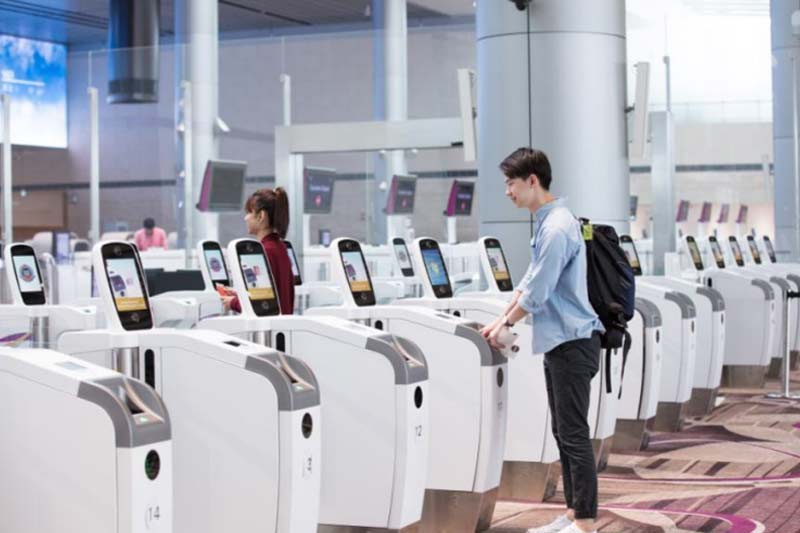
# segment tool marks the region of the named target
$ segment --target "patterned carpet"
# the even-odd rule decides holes
[[[658,433],[653,435],[648,449],[634,454],[612,454],[608,469],[600,475],[600,513],[597,530],[605,532],[680,532],[687,531],[749,533],[771,532],[800,533],[800,402],[766,399],[762,390],[721,390],[723,398],[711,415],[690,421],[681,433]],[[520,533],[529,528],[545,524],[563,512],[563,497],[560,491],[552,500],[543,504],[518,501],[498,501],[491,533]],[[793,374],[793,390],[800,392],[800,372]],[[770,382],[767,389],[778,390],[778,384]]]

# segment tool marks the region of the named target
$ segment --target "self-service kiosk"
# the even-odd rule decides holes
[[[325,422],[322,453],[322,474],[319,531],[399,531],[419,526],[425,491],[430,433],[429,410],[428,366],[422,351],[411,341],[364,325],[333,317],[281,316],[279,305],[266,255],[260,242],[250,239],[239,239],[228,244],[227,255],[232,286],[238,296],[242,311],[240,315],[213,318],[199,322],[198,328],[213,329],[275,347],[301,357],[313,370],[324,393],[322,412]],[[206,261],[202,268],[210,269]]]
[[[654,424],[659,402],[660,377],[662,370],[662,325],[661,314],[657,306],[648,300],[636,297],[634,317],[628,322],[628,329],[632,340],[622,380],[621,391],[612,451],[638,451],[647,447],[649,442],[648,426]]]
[[[3,531],[18,533],[171,533],[173,529],[173,465],[170,418],[162,402],[150,387],[114,372],[50,350],[1,348],[0,353],[0,399],[5,407],[0,412],[0,472],[0,511]]]
[[[117,369],[154,387],[170,408],[174,453],[174,521],[176,531],[215,532],[226,530],[241,532],[316,532],[318,520],[321,457],[320,418],[320,393],[315,377],[303,362],[271,349],[213,331],[189,331],[153,328],[153,316],[136,248],[125,242],[96,243],[91,254],[109,329],[66,333],[59,338],[59,350],[106,367]]]
[[[686,236],[683,240],[685,251],[691,260],[691,268],[680,273],[680,277],[716,289],[724,298],[726,310],[725,318],[726,328],[721,386],[762,386],[763,376],[774,348],[776,329],[776,309],[775,292],[769,282],[726,267],[721,247],[714,236],[708,238],[710,250],[714,259],[714,267],[707,269],[696,241],[692,236]]]
[[[714,406],[721,379],[725,342],[725,304],[724,299],[719,291],[692,281],[662,276],[643,276],[636,247],[630,236],[624,235],[620,237],[620,245],[623,249],[637,278],[637,284],[651,284],[681,293],[691,300],[696,312],[696,353],[691,396],[686,407],[686,416],[700,416],[710,413]]]
[[[336,316],[359,322],[410,340],[419,346],[425,354],[429,370],[430,424],[429,457],[425,504],[423,510],[423,529],[435,531],[470,531],[486,529],[490,526],[500,481],[506,432],[506,415],[508,407],[507,384],[508,369],[505,357],[489,345],[479,332],[479,324],[428,308],[391,305],[376,305],[374,286],[360,245],[356,240],[340,238],[331,243],[331,278],[343,290],[345,306],[313,308],[306,311],[306,315],[317,316],[321,315]]]
[[[436,240],[428,238],[418,238],[412,243],[411,254],[415,268],[420,274],[424,296],[420,298],[399,300],[399,304],[427,306],[486,324],[502,314],[507,306],[507,301],[499,298],[480,298],[454,297],[444,259]],[[599,371],[592,383],[592,395],[588,415],[592,437],[599,468],[604,468],[610,450],[616,422],[616,411],[621,371],[621,354],[616,349],[609,357],[610,361],[601,358]],[[532,328],[527,330],[527,325],[518,324],[515,328],[519,327],[517,343],[520,347],[521,357],[526,356],[537,357],[524,352],[527,346],[532,346]],[[509,401],[514,402],[514,391],[510,384]],[[545,453],[557,453],[557,449],[549,452],[546,445]],[[549,432],[546,426],[541,431]],[[530,333],[531,337],[524,338]]]
[[[96,308],[90,306],[78,307],[47,304],[46,293],[35,250],[27,244],[14,243],[4,248],[3,255],[6,267],[7,285],[12,301],[11,305],[0,305],[0,320],[5,328],[9,327],[16,331],[4,331],[4,335],[19,333],[27,336],[29,347],[50,348],[55,346],[58,339],[64,332],[98,328],[98,317]]]

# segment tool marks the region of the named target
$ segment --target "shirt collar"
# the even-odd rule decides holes
[[[538,208],[534,214],[534,219],[537,224],[541,222],[544,218],[553,208],[558,207],[562,207],[566,205],[566,197],[558,197],[552,201]]]

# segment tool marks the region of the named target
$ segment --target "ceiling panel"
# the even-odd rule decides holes
[[[108,22],[108,0],[0,0],[0,33],[24,36],[32,38],[82,45],[105,42]],[[298,28],[327,24],[348,25],[369,23],[371,0],[219,0],[219,17],[220,31],[265,30],[292,27]],[[409,19],[419,19],[469,15],[475,13],[471,0],[417,0],[408,4]],[[174,29],[174,0],[161,0],[162,20],[162,34],[171,35]]]

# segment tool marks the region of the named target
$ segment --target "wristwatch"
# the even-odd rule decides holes
[[[511,323],[507,318],[504,323],[504,326],[508,328],[512,328],[514,325],[515,324]]]

